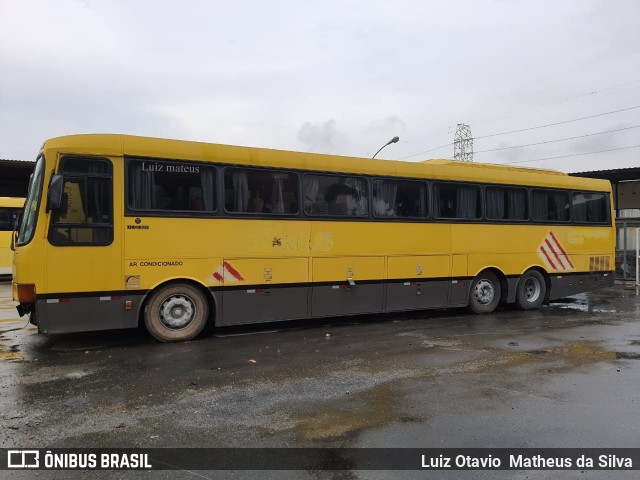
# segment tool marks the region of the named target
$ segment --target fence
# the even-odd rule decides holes
[[[630,280],[636,281],[636,245],[638,233],[640,226],[640,218],[618,218],[616,221],[616,268],[615,273],[617,279]]]

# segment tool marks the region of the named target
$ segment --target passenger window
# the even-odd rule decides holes
[[[313,216],[335,216],[368,217],[368,198],[366,182],[364,178],[358,177],[328,175],[306,174],[304,178],[304,210],[306,215]]]
[[[440,218],[453,219],[477,219],[481,218],[481,191],[479,186],[471,185],[448,183],[434,183],[434,211],[436,216]]]
[[[226,168],[224,174],[225,196],[225,211],[232,213],[244,213],[274,215],[294,215],[299,213],[298,177],[295,173],[269,170],[236,168]]]
[[[521,221],[528,220],[527,190],[523,188],[488,186],[485,190],[485,206],[486,218],[490,220],[504,220]]]
[[[178,162],[147,160],[136,160],[130,159],[127,164],[127,204],[130,210],[148,210],[190,212],[213,212],[217,211],[216,180],[216,168],[210,166],[185,162]]]
[[[609,221],[607,195],[599,193],[572,193],[572,203],[573,217],[575,222],[594,223],[604,223]]]
[[[388,217],[403,218],[423,218],[427,216],[426,192],[426,186],[425,182],[401,180],[385,180],[373,180],[373,213],[375,217],[390,218]]]
[[[535,222],[568,222],[570,219],[570,210],[569,195],[567,191],[534,189],[532,192],[532,217]]]

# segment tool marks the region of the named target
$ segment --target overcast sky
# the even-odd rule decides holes
[[[353,156],[371,156],[393,136],[400,135],[400,141],[383,149],[378,158],[413,160],[453,157],[454,136],[457,123],[468,123],[474,138],[557,123],[563,124],[474,140],[474,161],[559,169],[566,172],[640,166],[640,127],[640,100],[640,0],[428,1],[424,0],[308,1],[301,0],[237,1],[0,0],[0,158],[32,161],[45,138],[75,133],[120,133]],[[562,141],[482,153],[481,151],[554,140]],[[527,161],[568,155],[574,156],[534,162]],[[575,154],[618,149],[588,156]]]

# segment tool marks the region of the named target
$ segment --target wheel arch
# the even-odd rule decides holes
[[[179,277],[163,281],[156,284],[144,294],[143,298],[138,307],[137,316],[137,326],[139,327],[144,324],[144,312],[149,300],[155,292],[162,288],[173,284],[186,283],[196,288],[201,291],[207,300],[209,307],[209,317],[207,322],[207,326],[213,326],[218,318],[218,310],[219,300],[212,290],[196,279],[189,277]]]
[[[501,303],[505,301],[509,292],[509,283],[507,277],[499,267],[495,266],[487,266],[478,271],[474,276],[473,279],[481,275],[485,272],[491,272],[497,277],[500,284],[501,296]]]
[[[518,276],[518,280],[516,283],[516,289],[518,283],[523,276],[530,271],[538,271],[542,276],[545,282],[546,291],[545,292],[545,297],[543,303],[548,303],[550,297],[551,287],[551,278],[549,273],[546,269],[539,265],[532,265],[527,268]]]

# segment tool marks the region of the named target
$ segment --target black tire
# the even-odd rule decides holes
[[[191,285],[182,283],[168,285],[159,289],[152,294],[144,310],[144,319],[146,328],[153,337],[162,342],[173,342],[190,340],[198,335],[206,325],[209,313],[209,306],[207,300],[199,289]]]
[[[500,301],[501,293],[501,289],[500,284],[496,275],[489,271],[485,271],[476,276],[472,282],[469,294],[469,308],[474,312],[480,314],[492,313],[497,307]]]
[[[546,283],[542,274],[536,270],[529,270],[522,275],[518,283],[516,293],[516,304],[518,308],[525,310],[536,309],[540,307],[544,301],[546,294]]]

